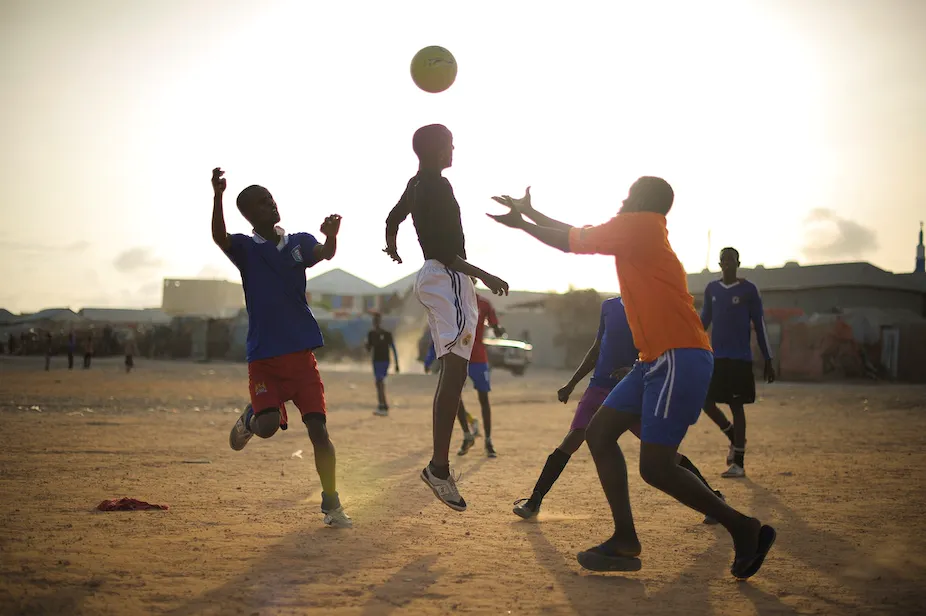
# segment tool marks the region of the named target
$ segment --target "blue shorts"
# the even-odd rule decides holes
[[[490,371],[487,363],[470,363],[468,366],[468,374],[473,383],[474,389],[478,392],[487,392],[491,391],[490,382]]]
[[[688,430],[698,419],[710,385],[713,368],[713,355],[709,350],[686,348],[668,350],[654,362],[638,362],[627,376],[611,391],[601,406],[621,412],[633,413],[641,417],[641,442],[678,447]]]
[[[390,363],[389,361],[373,361],[373,370],[376,382],[384,381],[386,377]]]

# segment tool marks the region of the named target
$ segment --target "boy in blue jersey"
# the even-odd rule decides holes
[[[549,456],[529,498],[516,501],[513,513],[525,519],[537,516],[543,499],[561,474],[571,457],[585,441],[585,431],[595,414],[611,392],[636,363],[638,352],[635,347],[622,300],[618,298],[610,298],[602,303],[598,332],[595,341],[568,383],[557,392],[559,402],[566,404],[578,383],[594,369],[593,375],[576,409],[569,431],[561,443]],[[677,463],[697,476],[709,489],[713,490],[694,464],[684,454],[677,454]],[[640,423],[630,429],[632,433],[640,438]],[[707,515],[703,523],[716,524],[716,520]],[[719,491],[713,491],[719,498],[724,497]]]
[[[400,371],[397,351],[392,333],[382,328],[382,316],[376,312],[373,316],[373,328],[368,334],[366,350],[372,353],[372,362],[378,401],[378,408],[373,415],[382,416],[388,416],[388,406],[385,389],[385,381],[390,364],[390,350],[395,361],[395,373]]]
[[[720,254],[721,279],[710,282],[705,289],[701,318],[705,329],[711,326],[711,343],[715,357],[713,375],[704,408],[705,413],[712,419],[730,440],[727,462],[728,468],[721,476],[725,478],[745,478],[744,458],[746,439],[745,405],[755,402],[755,382],[753,372],[750,322],[755,329],[759,347],[765,359],[764,377],[771,384],[775,377],[759,291],[753,283],[737,277],[739,254],[735,248],[723,248]],[[732,424],[718,407],[717,403],[729,404],[733,419]]]
[[[284,403],[291,400],[299,410],[314,448],[316,468],[323,488],[321,510],[325,515],[324,524],[345,529],[353,524],[342,508],[336,488],[336,465],[335,450],[326,428],[326,404],[324,390],[313,351],[323,346],[322,334],[305,298],[306,268],[335,256],[341,216],[329,215],[320,227],[327,240],[322,245],[309,233],[286,234],[277,224],[280,218],[275,201],[265,188],[254,185],[245,188],[237,198],[238,209],[253,228],[253,236],[227,233],[223,213],[224,172],[218,167],[213,170],[214,205],[212,223],[213,239],[240,271],[249,319],[246,348],[251,402],[232,428],[229,439],[232,450],[242,450],[254,434],[262,438],[270,438],[279,428],[286,429],[288,421]]]

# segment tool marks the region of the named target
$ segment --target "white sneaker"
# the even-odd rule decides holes
[[[248,404],[241,415],[236,422],[231,430],[229,438],[229,443],[232,449],[236,451],[242,450],[254,434],[247,428],[246,421],[252,406]]]
[[[340,506],[335,509],[326,513],[324,519],[324,525],[334,528],[352,528],[352,520],[346,513],[343,508]]]
[[[384,408],[379,408],[372,413],[376,416],[378,416],[383,417],[388,416],[388,409]]]
[[[471,432],[474,438],[476,437],[480,437],[481,435],[479,428],[479,420],[473,419],[471,423]]]
[[[746,475],[744,468],[734,463],[723,473],[721,475],[722,478],[744,478]]]
[[[458,477],[452,472],[446,481],[431,474],[429,466],[426,466],[421,473],[421,478],[431,489],[435,496],[449,507],[457,511],[465,511],[467,507],[465,501],[459,492],[456,486],[457,479],[463,476]]]

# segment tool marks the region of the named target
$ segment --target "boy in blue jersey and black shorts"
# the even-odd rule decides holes
[[[701,318],[704,328],[711,328],[711,344],[714,355],[714,370],[704,409],[705,413],[712,419],[731,441],[726,461],[728,468],[721,476],[725,478],[745,478],[744,458],[746,439],[745,405],[755,403],[755,381],[753,371],[750,322],[755,329],[758,344],[765,360],[764,377],[769,384],[776,380],[763,314],[762,302],[758,289],[752,282],[737,277],[739,254],[735,248],[727,247],[720,252],[721,279],[710,282],[705,289]],[[717,403],[730,405],[733,422],[728,421],[724,413],[717,407]]]
[[[344,528],[352,526],[351,518],[343,511],[336,488],[336,465],[335,450],[327,431],[325,394],[313,350],[323,346],[322,334],[305,298],[306,269],[335,255],[341,216],[329,215],[320,227],[327,240],[322,245],[309,233],[286,234],[277,224],[280,218],[275,201],[265,188],[254,185],[245,188],[237,198],[238,209],[253,228],[253,236],[227,233],[223,213],[224,172],[217,167],[213,171],[214,205],[212,223],[213,239],[240,271],[248,314],[247,354],[250,402],[231,430],[230,445],[236,451],[244,448],[253,435],[266,438],[289,426],[284,402],[292,401],[299,410],[313,445],[316,467],[323,488],[321,508],[325,525]]]
[[[538,515],[542,501],[562,472],[572,456],[584,442],[586,429],[594,416],[610,393],[635,364],[638,356],[621,298],[611,298],[602,303],[598,332],[594,343],[568,383],[558,391],[558,398],[563,404],[567,403],[577,384],[594,369],[593,375],[576,409],[569,431],[563,441],[549,456],[530,497],[516,501],[513,512],[520,517],[527,519]],[[696,476],[721,499],[722,494],[712,488],[693,463],[683,454],[677,453],[677,463]],[[629,429],[635,436],[640,437],[640,424]],[[707,515],[703,521],[707,524],[717,524],[716,520]]]
[[[389,411],[385,390],[385,381],[390,364],[390,350],[395,361],[395,373],[400,371],[397,352],[392,333],[382,328],[382,316],[376,312],[373,316],[373,328],[368,334],[366,346],[367,351],[372,353],[372,362],[378,401],[378,409],[373,413],[378,416],[387,416]]]
[[[408,181],[405,191],[386,219],[386,252],[394,261],[401,263],[396,244],[399,225],[411,214],[425,261],[416,278],[415,295],[426,309],[437,358],[442,364],[433,406],[433,452],[431,460],[421,473],[421,478],[442,502],[456,511],[465,511],[467,505],[456,487],[456,478],[451,474],[449,459],[450,442],[472,351],[478,313],[474,279],[479,279],[495,294],[508,294],[508,283],[467,262],[460,208],[449,182],[441,173],[452,165],[453,136],[444,125],[434,124],[417,129],[412,140],[412,147],[419,160],[419,172]]]

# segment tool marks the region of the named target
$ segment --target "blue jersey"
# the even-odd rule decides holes
[[[711,281],[705,288],[701,319],[705,329],[712,326],[711,341],[715,357],[748,361],[752,361],[750,322],[755,329],[758,343],[765,359],[771,359],[770,347],[763,315],[762,301],[757,287],[747,280],[740,279],[729,285],[720,280]]]
[[[618,368],[629,367],[634,364],[638,356],[638,351],[635,346],[622,300],[618,298],[607,299],[602,303],[598,337],[600,344],[599,354],[590,385],[606,388],[613,388],[619,381],[611,376]]]
[[[289,235],[282,234],[279,244],[275,245],[256,234],[252,237],[241,234],[229,235],[230,245],[226,254],[240,271],[248,314],[248,330],[246,346],[246,357],[249,362],[322,347],[324,342],[318,324],[307,303],[305,269],[317,263],[313,249],[319,242],[309,233],[297,233]]]

